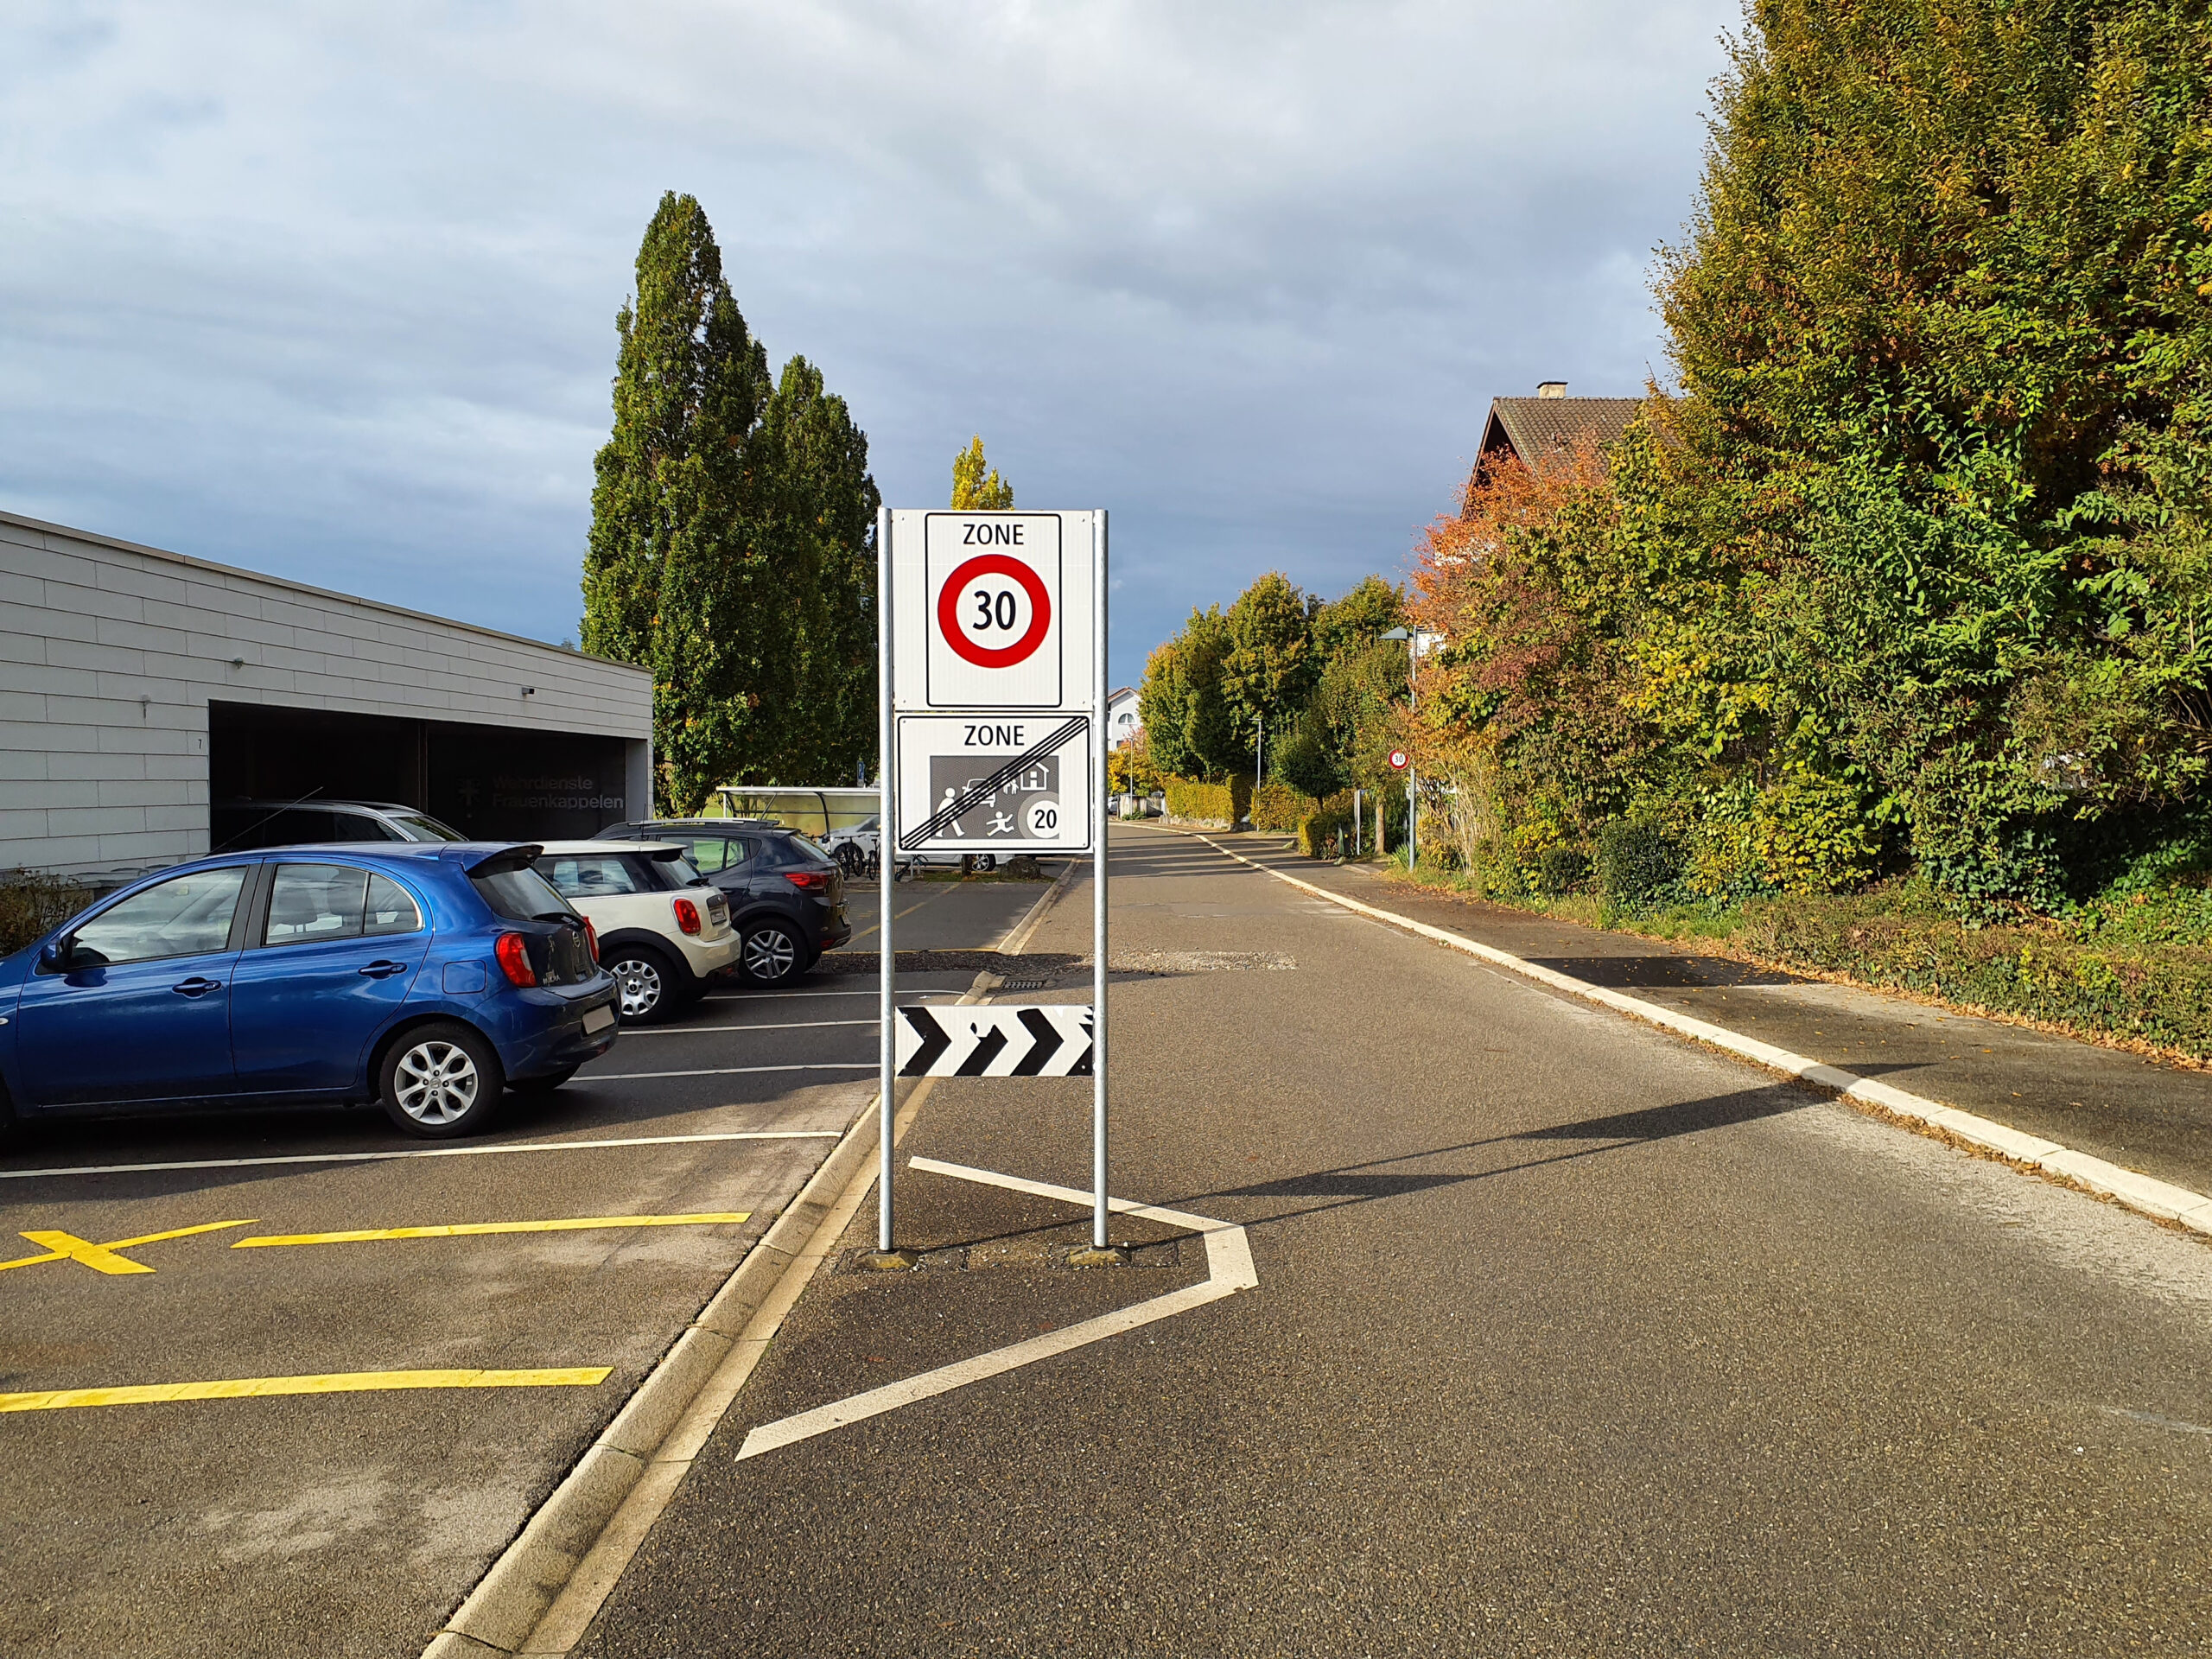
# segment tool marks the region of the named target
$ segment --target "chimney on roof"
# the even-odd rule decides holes
[[[1548,381],[1538,384],[1537,395],[1540,398],[1564,398],[1567,395],[1567,383],[1561,381]]]

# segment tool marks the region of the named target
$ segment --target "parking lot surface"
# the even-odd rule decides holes
[[[22,1235],[0,1274],[0,1451],[9,1467],[0,1511],[10,1595],[0,1605],[0,1652],[29,1655],[415,1655],[873,1097],[876,1031],[873,963],[832,959],[785,990],[721,990],[670,1024],[626,1031],[612,1052],[549,1099],[512,1100],[493,1134],[435,1146],[397,1137],[375,1109],[32,1127],[0,1159],[0,1236]],[[925,886],[915,894],[905,947],[954,950],[989,949],[1046,890],[1033,882]],[[950,998],[969,987],[973,971],[901,974],[901,995]]]

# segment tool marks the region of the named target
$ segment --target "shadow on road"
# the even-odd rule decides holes
[[[1414,1194],[1617,1152],[1689,1134],[1746,1123],[1799,1110],[1811,1103],[1805,1093],[1785,1085],[1776,1085],[1466,1141],[1375,1160],[1195,1194],[1173,1201],[1176,1206],[1204,1207],[1208,1200],[1225,1198],[1306,1198],[1326,1200],[1251,1219],[1248,1226],[1279,1223],[1356,1204]],[[1517,1144],[1588,1141],[1599,1143],[1468,1172],[1398,1172],[1387,1166]]]

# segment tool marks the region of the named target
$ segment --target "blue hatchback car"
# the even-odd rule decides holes
[[[211,857],[168,869],[113,894],[0,965],[0,1109],[16,1120],[181,1109],[377,1100],[402,1130],[437,1138],[467,1134],[486,1124],[503,1094],[550,1091],[616,1041],[615,982],[599,965],[590,925],[532,868],[535,845],[379,842],[282,848]]]

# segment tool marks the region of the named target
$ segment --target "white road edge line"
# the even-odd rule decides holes
[[[741,1461],[1172,1317],[1258,1286],[1258,1280],[1243,1227],[1225,1221],[1122,1199],[1109,1199],[1113,1211],[1198,1230],[1205,1240],[1208,1279],[1189,1287],[998,1350],[938,1368],[816,1408],[757,1427],[748,1433],[737,1455]],[[1084,1208],[1090,1205],[1090,1192],[922,1157],[912,1157],[908,1168],[1009,1189]]]
[[[1029,941],[1047,914],[1072,885],[1080,861],[1071,858],[1065,861],[1060,875],[1021,918],[1009,926],[990,950],[1001,955],[1020,955],[1025,953]]]
[[[294,1154],[97,1166],[0,1170],[0,1179],[13,1180],[56,1177],[140,1173],[226,1168],[341,1163],[576,1151],[726,1141],[827,1139],[839,1139],[842,1130],[762,1130],[700,1133],[653,1136],[340,1153]]]
[[[1239,854],[1195,831],[1170,831],[1190,836],[1236,861],[1334,904],[1441,944],[1561,992],[1707,1044],[1762,1066],[1926,1125],[2018,1162],[2030,1164],[2159,1219],[2175,1221],[2196,1232],[2212,1235],[2212,1196],[2184,1189],[2003,1124],[1611,989],[1586,983],[1478,941],[1335,893]]]

